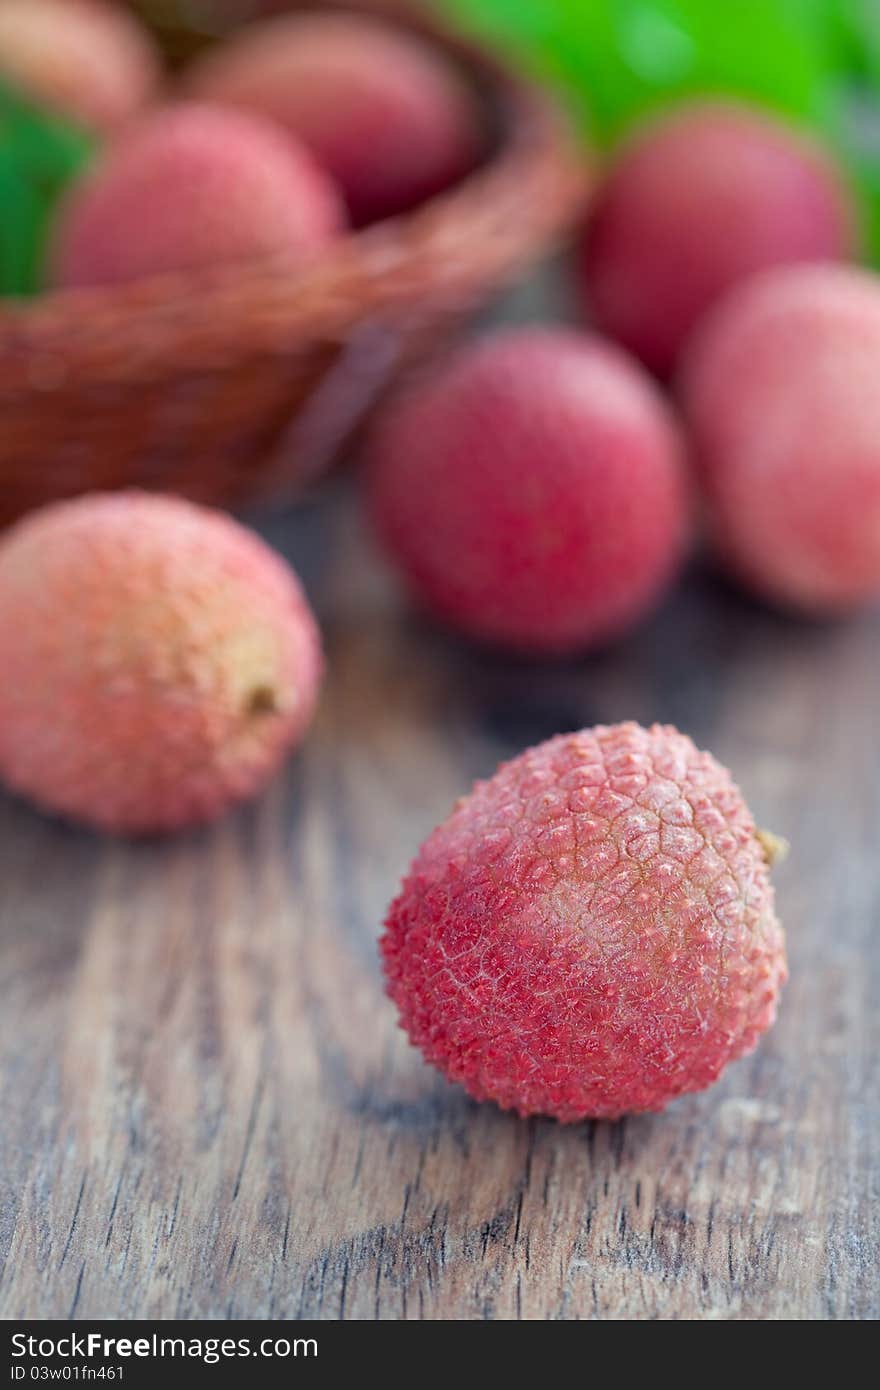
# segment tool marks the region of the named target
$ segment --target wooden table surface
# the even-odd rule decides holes
[[[410,618],[362,534],[350,484],[338,484],[319,502],[272,519],[265,532],[301,569],[326,631],[330,675],[314,735],[264,799],[211,830],[158,844],[111,843],[54,823],[5,798],[0,809],[0,1316],[92,1318],[877,1318],[878,1239],[880,871],[880,618],[829,628],[798,625],[761,611],[695,572],[656,620],[614,652],[543,670],[468,650]],[[562,730],[626,718],[675,722],[732,767],[762,823],[791,839],[794,852],[776,877],[792,972],[776,1030],[710,1092],[677,1102],[665,1115],[563,1128],[478,1107],[428,1069],[407,1045],[383,992],[375,946],[384,909],[420,840],[475,778],[531,743]]]

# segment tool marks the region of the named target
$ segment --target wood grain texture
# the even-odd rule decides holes
[[[301,567],[327,632],[330,677],[315,735],[264,800],[212,830],[159,845],[112,844],[44,820],[12,800],[0,800],[0,1312],[3,1316],[170,1317],[757,1319],[869,1318],[878,1316],[878,985],[880,769],[880,621],[874,616],[837,629],[795,625],[757,610],[697,575],[633,641],[608,654],[546,671],[468,651],[408,618],[366,547],[347,486],[315,507],[273,520],[268,533]],[[627,717],[675,721],[732,766],[761,820],[794,842],[791,859],[778,875],[779,904],[789,932],[792,975],[776,1030],[711,1092],[676,1103],[664,1116],[565,1129],[476,1106],[428,1070],[408,1047],[383,996],[374,943],[383,911],[419,841],[470,782],[528,743],[565,729]]]

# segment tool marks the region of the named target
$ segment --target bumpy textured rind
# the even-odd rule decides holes
[[[10,787],[46,809],[106,830],[128,833],[158,832],[212,819],[233,802],[257,793],[305,731],[314,710],[322,664],[318,630],[295,575],[261,540],[227,517],[172,498],[129,493],[91,496],[51,506],[17,524],[0,543],[0,775]]]
[[[190,70],[188,88],[201,97],[248,108],[273,118],[303,142],[344,191],[353,223],[359,225],[403,212],[443,189],[468,172],[480,154],[481,124],[476,99],[463,79],[445,59],[415,37],[364,16],[283,16],[256,25],[211,52]]]
[[[160,81],[160,62],[145,29],[120,6],[97,0],[2,0],[0,7],[0,79],[11,81],[30,97],[87,128],[110,133],[134,115],[154,96]]]
[[[529,328],[500,333],[467,350],[386,412],[373,437],[367,474],[368,499],[376,530],[419,601],[441,621],[478,640],[530,653],[551,655],[581,650],[621,635],[656,605],[682,563],[689,530],[689,496],[683,464],[684,446],[675,421],[651,381],[630,358],[602,340],[567,331]]]
[[[880,287],[870,272],[842,266],[789,267],[763,274],[732,293],[709,319],[687,353],[681,393],[689,421],[715,549],[731,573],[758,595],[809,615],[824,616],[850,611],[880,596]]]
[[[423,845],[389,913],[381,946],[389,988],[409,1037],[431,1062],[475,1097],[527,1115],[544,1113],[565,1122],[662,1109],[673,1097],[710,1086],[728,1062],[750,1051],[774,1019],[778,992],[786,977],[783,933],[776,917],[767,863],[749,811],[727,771],[674,728],[627,723],[555,738],[502,766],[491,780],[479,783]]]
[[[596,204],[583,247],[583,290],[590,317],[661,376],[671,373],[692,329],[725,292],[748,276],[773,266],[795,262],[848,259],[859,241],[854,202],[830,156],[809,137],[756,110],[730,103],[700,102],[683,106],[640,130],[620,152]]]
[[[162,109],[126,131],[87,177],[72,188],[59,211],[48,270],[55,285],[65,287],[117,283],[175,271],[272,256],[287,257],[292,263],[314,255],[343,225],[343,211],[334,186],[304,148],[299,148],[270,122],[256,116],[195,102]]]

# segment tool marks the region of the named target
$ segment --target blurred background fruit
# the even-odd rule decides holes
[[[36,103],[88,129],[105,132],[113,130],[137,113],[156,95],[160,77],[159,57],[148,30],[122,7],[108,0],[2,0],[0,7],[0,77]]]
[[[845,259],[856,254],[861,231],[853,197],[829,151],[805,133],[744,103],[717,100],[685,103],[637,128],[623,143],[612,162],[589,223],[581,257],[581,282],[587,310],[600,326],[664,377],[674,369],[680,350],[704,313],[737,282],[767,267],[799,261]]]
[[[72,188],[60,211],[51,254],[50,279],[62,287],[110,284],[166,273],[275,256],[294,265],[314,256],[344,225],[344,212],[334,185],[304,147],[295,144],[273,123],[257,115],[193,101],[163,109],[119,138],[87,178]]]
[[[777,269],[740,285],[705,323],[689,349],[683,396],[697,466],[706,497],[712,544],[730,572],[756,594],[779,605],[813,616],[845,614],[880,596],[880,286],[875,275],[853,267],[807,266]]]
[[[367,481],[371,514],[388,552],[422,606],[447,625],[481,641],[537,656],[573,653],[623,635],[658,604],[679,570],[687,544],[689,512],[683,441],[673,415],[655,385],[627,355],[602,340],[547,326],[499,333],[465,350],[395,405],[381,418],[371,445]]]
[[[197,60],[187,75],[186,90],[204,99],[240,107],[278,121],[297,141],[302,141],[342,189],[355,226],[408,210],[451,185],[475,166],[483,144],[483,115],[474,91],[447,59],[426,43],[366,16],[293,14],[251,26]]]

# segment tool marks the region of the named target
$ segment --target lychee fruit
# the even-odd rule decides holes
[[[556,655],[578,651],[622,634],[656,605],[681,563],[687,541],[689,503],[679,428],[653,384],[625,354],[600,340],[560,329],[525,328],[503,332],[461,352],[447,367],[395,403],[381,421],[371,445],[367,479],[369,505],[379,536],[422,605],[442,622],[475,639],[526,653]]]
[[[481,121],[476,99],[468,84],[451,63],[417,37],[367,17],[334,15],[282,16],[257,24],[208,54],[191,68],[189,89],[203,98],[242,106],[274,118],[303,142],[343,189],[353,223],[360,225],[403,212],[449,186],[472,168],[481,153]]]
[[[792,262],[847,259],[855,250],[857,239],[854,202],[830,156],[810,137],[748,107],[721,103],[692,103],[675,110],[638,131],[621,150],[596,203],[583,246],[582,279],[588,313],[595,322],[661,376],[670,374],[689,334],[708,309],[734,284],[757,271]]]
[[[315,255],[341,227],[344,215],[334,186],[309,155],[264,118],[198,103],[166,108],[126,131],[87,177],[71,189],[59,212],[49,268],[55,285],[66,287],[117,283],[167,273],[276,256],[295,264]]]
[[[236,801],[256,794],[303,735],[314,710],[322,665],[319,634],[295,574],[259,538],[225,516],[171,497],[123,493],[94,495],[52,505],[19,522],[0,542],[0,773],[8,786],[43,808],[105,830],[130,834],[155,833],[210,820]]]
[[[732,292],[697,335],[686,356],[682,394],[692,431],[698,472],[705,491],[709,523],[716,550],[731,571],[760,596],[808,615],[831,615],[852,610],[880,596],[880,283],[870,272],[842,266],[808,266],[770,271]]]
[[[522,1115],[545,1114],[567,1122],[661,1109],[676,1096],[710,1086],[729,1062],[750,1051],[772,1022],[786,971],[783,934],[776,916],[768,866],[776,844],[759,833],[730,773],[674,728],[626,723],[554,738],[501,767],[489,781],[480,782],[422,847],[388,916],[381,946],[389,989],[407,1034],[428,1060],[479,1100],[491,1100]]]
[[[159,58],[146,29],[120,7],[98,0],[2,0],[0,7],[0,78],[12,82],[24,95],[90,130],[102,133],[113,131],[147,104],[156,93],[160,78]]]

